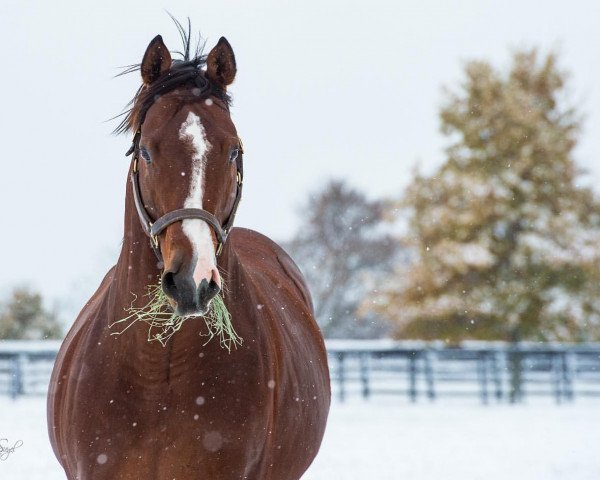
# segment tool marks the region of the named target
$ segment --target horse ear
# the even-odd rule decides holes
[[[206,75],[212,82],[224,89],[233,82],[237,71],[235,58],[233,50],[228,41],[222,36],[216,46],[209,52],[207,59],[207,68]]]
[[[172,60],[169,52],[163,41],[161,35],[157,35],[149,44],[144,55],[140,68],[141,74],[144,84],[148,85],[155,81],[158,77],[170,69]]]

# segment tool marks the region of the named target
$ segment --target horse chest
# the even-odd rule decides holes
[[[261,464],[268,434],[265,429],[269,416],[268,399],[260,396],[255,380],[247,382],[247,375],[238,373],[227,376],[190,362],[185,370],[181,366],[181,372],[159,387],[146,379],[136,382],[122,379],[129,374],[125,368],[122,378],[113,382],[81,383],[77,402],[70,405],[72,432],[67,436],[80,439],[70,447],[69,457],[78,458],[77,471],[81,472],[80,478],[158,479],[241,478],[249,474]]]

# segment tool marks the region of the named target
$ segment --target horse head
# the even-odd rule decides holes
[[[206,56],[198,54],[190,60],[188,47],[183,60],[173,60],[161,37],[157,36],[149,43],[140,66],[143,83],[134,99],[132,108],[122,126],[123,130],[136,130],[131,151],[134,155],[131,177],[142,226],[151,239],[151,244],[162,268],[162,288],[178,315],[202,315],[208,310],[210,302],[222,289],[222,280],[217,265],[217,258],[231,226],[241,194],[241,144],[229,113],[227,88],[233,81],[237,70],[233,49],[224,37]]]

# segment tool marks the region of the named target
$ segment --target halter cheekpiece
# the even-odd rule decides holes
[[[196,208],[183,208],[171,211],[153,221],[144,205],[141,193],[139,177],[139,160],[141,129],[147,109],[142,114],[132,141],[132,145],[126,153],[126,157],[133,154],[131,174],[131,179],[135,206],[141,223],[142,229],[150,239],[150,245],[159,262],[159,268],[163,268],[164,264],[159,241],[159,235],[171,224],[188,219],[199,219],[207,223],[214,230],[218,243],[216,251],[217,257],[222,252],[223,246],[231,229],[242,194],[243,176],[243,164],[242,160],[243,150],[243,144],[239,137],[239,152],[236,162],[237,171],[236,178],[236,195],[232,209],[226,220],[222,223],[211,213],[205,210]],[[222,108],[229,110],[225,103]],[[220,102],[216,104],[221,106]]]

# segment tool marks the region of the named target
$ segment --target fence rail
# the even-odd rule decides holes
[[[493,342],[468,342],[456,347],[449,347],[440,343],[404,342],[369,342],[329,341],[328,348],[334,391],[342,402],[350,395],[359,395],[366,399],[374,395],[404,395],[413,402],[422,399],[434,400],[441,397],[476,396],[485,404],[492,402],[521,402],[529,396],[546,396],[554,398],[556,402],[572,401],[577,397],[600,397],[600,344],[508,344]]]
[[[443,343],[376,341],[360,341],[332,340],[327,342],[333,390],[340,402],[354,395],[367,399],[375,395],[402,395],[414,402],[448,397],[467,396],[478,397],[482,403],[499,402],[520,402],[531,396],[548,396],[559,402],[573,401],[577,397],[600,397],[600,344],[507,344],[492,342],[468,342],[456,347],[447,347]],[[24,395],[42,395],[46,393],[51,370],[60,342],[56,341],[0,341],[0,395],[8,395],[14,398]]]
[[[53,364],[61,342],[57,341],[0,341],[0,395],[8,395],[14,398],[24,395],[46,395]]]

